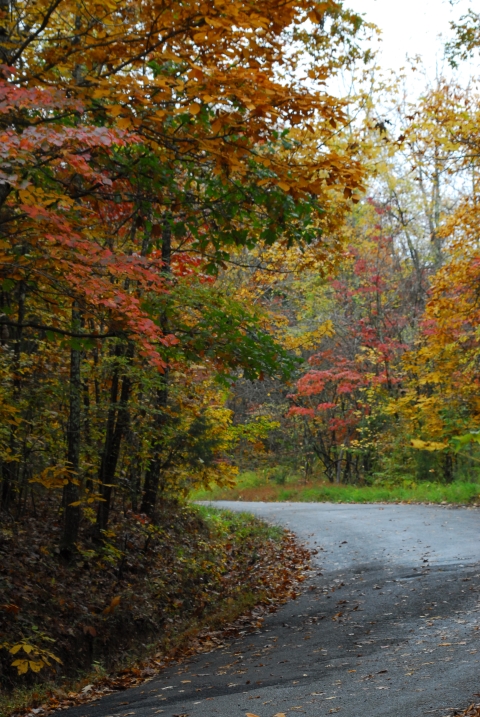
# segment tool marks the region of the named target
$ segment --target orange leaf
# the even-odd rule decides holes
[[[110,605],[106,608],[104,609],[103,614],[107,615],[114,612],[116,605],[117,607],[120,602],[121,598],[121,596],[115,596],[111,601]]]
[[[111,106],[108,110],[109,115],[113,117],[116,117],[122,113],[123,109],[121,105],[113,105],[115,106]]]
[[[10,612],[16,614],[18,613],[20,609],[17,605],[13,604],[3,604],[5,605],[0,605],[0,609],[2,609],[6,611],[6,612]]]
[[[201,108],[201,105],[198,103],[192,103],[189,107],[188,109],[191,115],[196,115],[200,112]]]

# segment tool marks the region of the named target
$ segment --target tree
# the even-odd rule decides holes
[[[191,424],[175,417],[176,374],[180,365],[185,373],[206,357],[211,374],[244,371],[249,375],[282,370],[290,360],[259,325],[255,311],[229,304],[226,322],[221,295],[213,292],[215,277],[243,247],[323,243],[318,222],[331,186],[350,196],[361,188],[361,166],[349,153],[330,146],[335,127],[346,120],[344,103],[322,91],[324,77],[359,53],[354,43],[361,21],[331,1],[320,6],[308,0],[216,3],[212,8],[193,1],[163,4],[78,4],[63,0],[33,4],[27,1],[4,6],[1,46],[6,60],[2,90],[3,171],[1,199],[4,363],[8,401],[16,401],[5,433],[3,472],[4,509],[18,502],[26,466],[33,480],[47,486],[64,486],[63,555],[72,556],[78,533],[80,508],[97,503],[96,532],[100,537],[108,525],[109,513],[126,455],[125,440],[134,434],[134,422],[141,416],[145,434],[135,438],[142,458],[134,484],[145,491],[143,506],[152,515],[169,445],[188,463],[193,437],[211,432],[211,424],[199,415]],[[64,456],[45,451],[29,458],[19,434],[29,426],[38,441],[41,430],[37,400],[32,402],[38,353],[50,357],[57,350],[60,369],[49,406],[62,417],[57,427]],[[289,52],[287,42],[304,43],[307,18],[313,25],[307,39],[315,53],[310,90],[298,81],[297,56]],[[301,154],[301,138],[313,122],[321,147],[309,155]]]

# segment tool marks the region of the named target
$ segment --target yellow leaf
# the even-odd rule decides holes
[[[126,117],[122,117],[124,118],[120,118],[116,123],[116,126],[120,129],[125,130],[130,128],[132,123],[132,122],[131,118]]]
[[[27,672],[28,668],[28,661],[26,660],[17,660],[12,663],[12,667],[13,666],[17,667],[18,674],[24,674]]]
[[[63,488],[64,485],[68,484],[69,480],[66,474],[68,475],[68,469],[62,465],[58,465],[56,466],[49,466],[40,473],[29,480],[30,483],[40,483],[49,490]],[[75,484],[75,478],[70,481]],[[76,483],[78,486],[78,481]]]
[[[444,443],[425,441],[418,439],[411,439],[411,446],[417,449],[422,450],[426,450],[431,452],[444,450],[444,449],[448,448],[448,444]]]
[[[30,669],[34,672],[39,672],[44,666],[44,662],[42,661],[29,661],[29,665]]]
[[[283,191],[288,192],[290,189],[290,185],[282,181],[281,181],[277,183],[278,185]]]
[[[31,191],[25,190],[19,190],[19,195],[21,202],[27,204],[33,200],[34,200],[34,198],[30,192]]]

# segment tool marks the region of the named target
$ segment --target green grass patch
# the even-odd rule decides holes
[[[447,484],[436,482],[416,482],[409,480],[401,484],[390,484],[386,483],[362,486],[350,485],[338,485],[320,481],[305,483],[296,476],[292,476],[282,483],[268,477],[265,472],[257,473],[250,471],[240,474],[235,488],[229,490],[214,488],[209,491],[198,491],[190,497],[194,500],[233,500],[277,502],[275,501],[353,503],[381,503],[385,502],[471,504],[480,502],[480,483],[462,480]]]
[[[480,488],[479,484],[458,482],[446,485],[437,483],[419,484],[413,487],[389,486],[366,486],[362,487],[350,486],[329,486],[325,485],[302,489],[296,499],[308,502],[336,502],[359,503],[394,502],[418,502],[467,504],[479,499]],[[281,500],[289,500],[282,496]],[[286,494],[290,491],[282,491]]]
[[[213,528],[217,536],[226,537],[233,533],[237,541],[241,541],[249,538],[260,541],[265,540],[273,540],[279,543],[283,536],[283,529],[277,526],[271,525],[257,518],[250,513],[224,510],[211,506],[195,506],[205,523]]]

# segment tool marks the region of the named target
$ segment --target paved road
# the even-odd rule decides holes
[[[105,699],[96,705],[71,709],[71,717],[129,716],[148,717],[244,717],[246,711],[262,717],[272,717],[278,713],[316,717],[337,713],[342,717],[444,717],[480,698],[480,631],[479,595],[480,581],[479,510],[427,506],[298,504],[223,503],[216,504],[237,510],[246,510],[290,528],[319,551],[314,563],[315,571],[301,596],[267,617],[263,627],[187,664],[171,668],[143,686]]]

